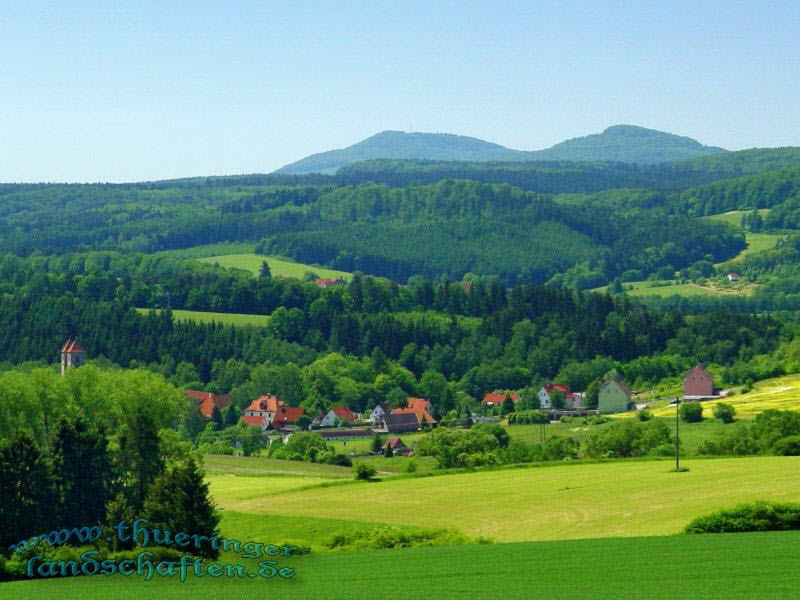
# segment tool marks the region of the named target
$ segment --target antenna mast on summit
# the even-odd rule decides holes
[[[413,127],[411,123],[409,125],[409,133],[413,133]]]

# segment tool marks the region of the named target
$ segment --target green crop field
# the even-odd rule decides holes
[[[800,465],[800,457],[753,457],[732,459],[686,460],[691,469],[688,473],[670,473],[670,461],[631,461],[510,469],[414,478],[389,478],[377,483],[359,483],[303,489],[301,483],[293,482],[294,489],[283,490],[261,478],[244,478],[231,487],[229,476],[210,476],[213,496],[222,508],[239,512],[270,515],[310,516],[339,519],[370,520],[370,516],[393,525],[452,526],[470,534],[487,536],[499,541],[517,541],[662,534],[675,533],[692,517],[738,502],[760,499],[800,501],[800,479],[792,474]]]
[[[240,599],[249,597],[346,599],[397,596],[405,599],[456,598],[464,597],[517,599],[550,598],[569,600],[637,598],[653,600],[781,599],[795,597],[800,586],[800,532],[757,533],[626,538],[498,544],[332,553],[287,559],[285,564],[296,568],[295,578],[287,580],[191,577],[185,582],[156,576],[151,582],[117,576],[12,582],[0,584],[0,598],[56,598],[61,599],[112,598],[123,600],[157,597],[162,600],[186,598]]]
[[[647,297],[668,297],[673,295],[686,296],[697,295],[719,297],[734,295],[750,295],[756,287],[752,285],[719,286],[715,285],[701,285],[693,283],[671,283],[667,285],[658,285],[654,286],[652,281],[639,281],[622,284],[626,293],[632,296]],[[591,291],[606,291],[608,286],[602,286]]]
[[[203,323],[210,323],[214,322],[229,325],[244,326],[248,325],[259,326],[264,326],[268,323],[269,317],[265,315],[208,312],[204,311],[182,310],[177,309],[172,311],[174,319],[178,321],[193,321]],[[141,308],[136,308],[137,311],[143,314],[155,309]]]
[[[275,475],[295,477],[336,478],[352,478],[352,472],[349,467],[296,461],[273,459],[262,457],[252,457],[206,454],[203,459],[206,473],[213,474],[252,475],[268,476]]]
[[[302,279],[309,270],[322,278],[334,278],[341,277],[348,280],[352,277],[351,273],[295,262],[289,260],[250,253],[237,253],[204,257],[198,260],[209,263],[231,268],[236,268],[248,271],[255,275],[259,273],[262,262],[266,260],[273,276],[292,277]]]

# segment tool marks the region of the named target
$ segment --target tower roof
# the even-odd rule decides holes
[[[70,338],[65,344],[61,350],[62,353],[86,353],[85,349],[79,344],[76,338]]]

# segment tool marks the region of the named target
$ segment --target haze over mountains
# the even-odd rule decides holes
[[[276,170],[279,174],[333,173],[342,166],[362,161],[376,159],[411,159],[458,160],[479,162],[494,161],[546,161],[559,160],[582,161],[614,161],[644,164],[653,164],[691,158],[712,153],[727,152],[723,148],[707,146],[691,138],[631,125],[614,125],[600,133],[566,140],[547,149],[532,151],[515,150],[476,138],[444,133],[407,133],[399,131],[384,131],[345,148],[314,154]]]

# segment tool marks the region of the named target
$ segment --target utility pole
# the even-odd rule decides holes
[[[676,398],[676,426],[675,449],[675,458],[676,464],[675,468],[676,472],[679,471],[680,466],[679,463],[679,420],[680,422],[679,414],[679,410],[681,401],[680,398]]]

